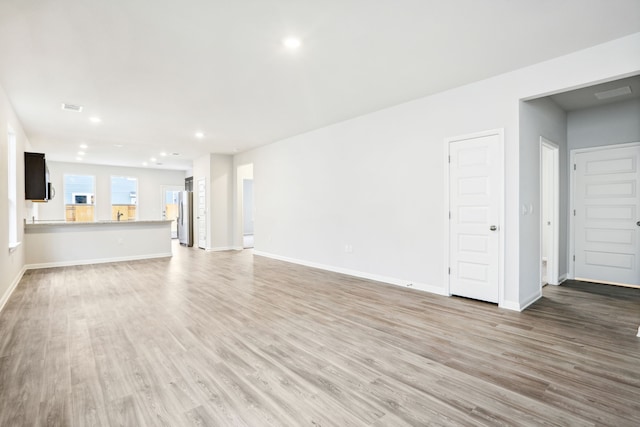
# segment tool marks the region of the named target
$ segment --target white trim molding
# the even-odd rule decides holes
[[[505,301],[498,306],[501,308],[521,312],[530,306],[541,298],[542,298],[542,292],[537,292],[525,299],[523,303],[512,301]]]
[[[235,246],[223,246],[219,247],[209,248],[205,249],[206,252],[218,252],[236,250],[240,250],[243,248],[239,248]]]
[[[553,285],[559,284],[559,254],[560,212],[559,205],[560,201],[559,196],[560,187],[559,182],[560,174],[559,151],[559,145],[543,136],[540,136],[540,156],[539,160],[540,172],[539,202],[540,210],[540,220],[541,220],[539,233],[540,251],[540,276],[539,281],[542,289],[542,273],[543,245],[544,241],[543,237],[545,225],[542,223],[544,214],[542,210],[548,200],[544,200],[543,195],[543,183],[544,149],[552,150],[552,177],[553,182],[551,187],[552,211],[550,220],[552,224],[551,247],[551,253],[547,254],[548,259],[547,266],[547,283]]]
[[[20,282],[25,273],[27,269],[25,265],[21,270],[12,282],[9,287],[4,294],[0,299],[0,313],[2,311],[12,294],[15,290]]]
[[[253,254],[255,255],[309,267],[342,274],[383,283],[422,291],[444,296],[449,296],[445,288],[441,287],[409,281],[401,279],[367,273],[359,271],[312,262],[302,260],[278,255],[260,251],[254,249]]]

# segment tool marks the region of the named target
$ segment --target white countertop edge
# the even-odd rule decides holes
[[[73,222],[55,221],[49,222],[25,223],[25,229],[47,228],[54,227],[67,227],[90,226],[101,226],[124,225],[138,225],[169,224],[174,220],[147,220],[125,221],[115,221],[111,220],[109,221],[79,222]]]

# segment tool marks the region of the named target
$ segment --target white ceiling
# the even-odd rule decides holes
[[[49,160],[74,160],[80,143],[89,144],[84,162],[136,166],[154,156],[163,168],[188,169],[192,159],[207,153],[234,153],[423,96],[505,72],[640,31],[640,0],[539,0],[535,1],[491,0],[188,0],[1,0],[0,5],[0,80],[35,150],[47,153]],[[287,52],[279,42],[289,34],[301,37],[304,46],[296,53]],[[84,105],[82,114],[61,111],[62,102]],[[103,120],[96,126],[87,119],[95,114]],[[199,129],[206,134],[201,141],[193,137]],[[161,151],[181,154],[159,157]]]

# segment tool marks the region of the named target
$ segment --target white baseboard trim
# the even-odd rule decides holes
[[[206,251],[209,252],[216,252],[233,250],[237,250],[237,247],[233,246],[223,246],[225,247],[221,247],[207,248]]]
[[[513,301],[502,301],[504,302],[498,306],[501,308],[507,309],[509,310],[516,311],[520,312],[524,310],[534,303],[542,297],[542,293],[537,292],[530,297],[526,299],[524,303],[521,303]]]
[[[17,287],[27,269],[26,266],[24,266],[10,285],[0,300],[0,311],[1,313],[5,305],[8,301],[10,297]]]
[[[499,307],[505,309],[515,311],[521,311],[519,302],[510,301],[506,301],[506,300],[499,304]]]
[[[520,310],[521,312],[537,301],[541,298],[542,298],[542,294],[539,290],[531,296],[525,300],[525,302],[520,304],[521,309]]]
[[[562,274],[564,275],[560,275],[558,279],[558,283],[559,285],[566,281],[567,279],[568,281],[567,274]]]
[[[129,261],[149,259],[172,257],[172,252],[163,253],[124,257],[106,258],[97,259],[77,260],[57,262],[30,264],[26,265],[27,270],[46,268],[50,268],[81,265],[96,264]]]
[[[379,282],[427,292],[445,296],[450,296],[444,287],[440,287],[384,276],[348,269],[307,261],[278,255],[260,251],[254,249],[253,254],[259,256],[270,258],[291,263],[319,269],[347,275]]]

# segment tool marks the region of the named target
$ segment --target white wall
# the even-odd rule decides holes
[[[525,305],[536,300],[541,295],[540,276],[540,233],[541,217],[540,194],[540,136],[559,145],[559,186],[560,190],[559,199],[559,275],[567,274],[567,236],[568,232],[567,215],[568,206],[567,135],[567,114],[548,97],[520,103],[520,110],[520,256],[519,260],[520,270],[520,301]],[[530,212],[529,207],[533,208]]]
[[[9,251],[9,239],[8,218],[9,214],[8,199],[8,131],[9,125],[16,135],[17,179],[17,213],[18,241],[23,242],[24,238],[23,219],[32,215],[34,203],[24,200],[24,152],[29,151],[30,145],[6,95],[2,87],[0,87],[0,309],[1,309],[24,272],[26,247],[23,243],[13,251]]]
[[[64,220],[65,216],[64,197],[64,174],[89,175],[95,176],[96,201],[96,220],[111,220],[111,176],[126,176],[138,178],[138,220],[151,220],[162,219],[162,202],[161,185],[184,186],[185,172],[181,171],[144,168],[139,168],[108,166],[79,163],[47,162],[50,174],[50,180],[56,191],[56,197],[52,200],[39,206],[38,219],[43,220]]]
[[[536,170],[539,156],[521,156],[519,151],[530,152],[530,143],[519,138],[519,104],[521,99],[530,99],[640,72],[640,33],[533,66],[360,117],[280,141],[236,156],[235,165],[254,163],[256,250],[271,255],[334,269],[383,278],[387,281],[444,293],[444,191],[444,138],[504,127],[506,172],[505,265],[504,307],[519,309],[527,304],[533,289],[530,279],[520,274],[520,265],[526,254],[533,253],[537,269],[539,223],[527,218],[521,228],[520,201],[532,202],[537,212],[539,203],[537,188],[526,190],[521,198],[521,180],[527,180],[529,171]],[[353,253],[344,253],[345,244],[353,247]],[[236,221],[242,219],[236,203]],[[533,243],[527,239],[532,235],[537,235]],[[526,263],[523,271],[531,269]]]
[[[198,179],[205,178],[206,186],[206,216],[207,220],[206,245],[205,250],[226,250],[234,248],[233,241],[234,228],[233,223],[233,160],[232,156],[217,154],[208,154],[195,160],[193,169],[194,187],[194,211],[197,215],[197,187]],[[198,221],[194,218],[194,237],[196,247],[198,238]]]
[[[570,150],[581,148],[589,148],[599,146],[635,142],[640,141],[640,98],[582,110],[573,111],[568,114],[568,145]]]
[[[233,226],[233,184],[234,180],[233,173],[233,161],[232,156],[216,154],[212,154],[211,157],[211,222],[211,250],[227,250],[233,248],[232,242]]]

